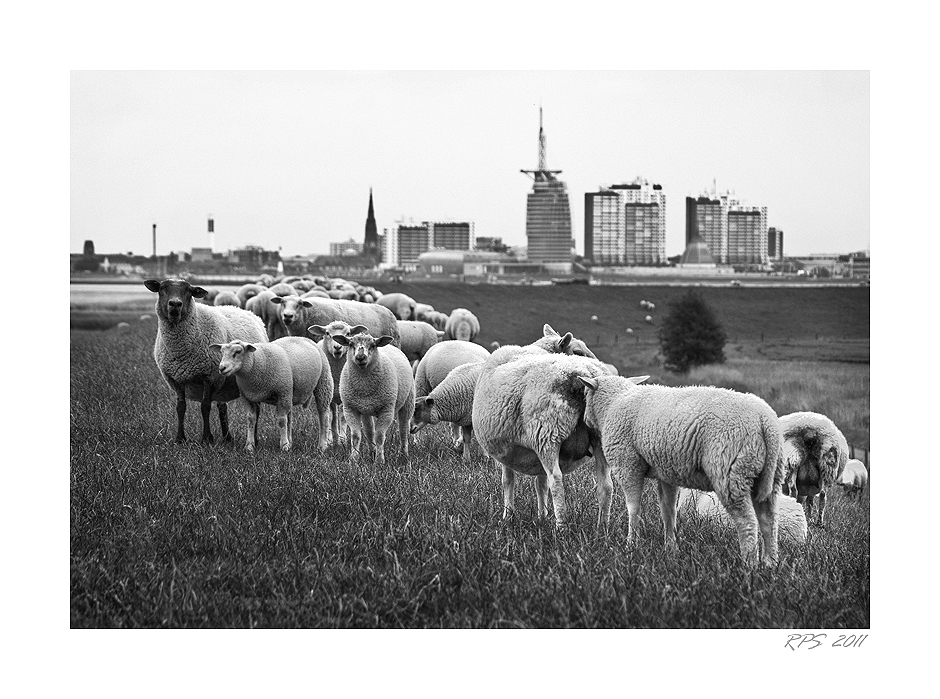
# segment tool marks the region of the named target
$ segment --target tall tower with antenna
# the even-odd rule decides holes
[[[533,178],[533,189],[527,196],[526,230],[529,260],[544,263],[569,263],[573,260],[571,251],[573,242],[570,208],[566,184],[556,177],[562,170],[551,170],[547,168],[546,139],[543,125],[542,110],[540,105],[540,120],[538,154],[538,168],[534,170],[520,170]]]

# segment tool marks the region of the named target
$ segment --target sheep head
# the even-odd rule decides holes
[[[411,433],[415,434],[426,426],[440,423],[440,416],[433,397],[429,396],[422,396],[417,399],[415,403],[415,409],[412,421]]]
[[[306,308],[310,308],[314,305],[309,301],[297,295],[289,295],[285,296],[276,296],[269,299],[270,303],[275,304],[278,308],[278,313],[285,326],[291,326],[301,313],[301,307]]]
[[[390,344],[394,339],[390,336],[381,336],[376,338],[366,332],[361,332],[348,336],[341,334],[332,335],[333,341],[347,347],[347,363],[351,362],[361,368],[366,368],[373,362],[378,353],[377,348]]]
[[[209,349],[216,353],[220,356],[219,367],[219,373],[223,376],[229,376],[234,374],[241,370],[247,356],[256,351],[256,345],[239,340],[234,340],[230,342],[222,344],[214,343],[209,345]]]
[[[344,358],[348,350],[348,346],[335,342],[332,335],[342,335],[346,337],[359,333],[368,332],[368,329],[362,325],[352,326],[342,321],[333,321],[325,326],[313,325],[308,327],[308,333],[316,340],[324,338],[324,348],[328,354],[338,360]]]
[[[156,312],[161,319],[171,324],[176,324],[184,320],[190,313],[193,298],[204,298],[209,292],[204,288],[190,285],[187,281],[180,279],[167,279],[162,281],[154,280],[146,280],[144,284],[148,290],[159,294],[156,306]]]

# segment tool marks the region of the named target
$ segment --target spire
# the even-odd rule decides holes
[[[547,170],[546,159],[546,141],[543,126],[543,121],[542,108],[540,104],[540,117],[539,140],[539,146],[538,169],[542,171]]]
[[[538,167],[536,170],[521,170],[520,172],[531,175],[536,182],[556,181],[555,175],[561,173],[561,170],[547,170],[546,143],[546,139],[543,126],[543,114],[541,104],[539,110],[539,115],[540,113]]]
[[[368,210],[367,221],[370,219],[374,219],[374,209],[373,200],[372,187],[370,187],[369,203]]]
[[[363,248],[363,254],[372,258],[377,262],[380,260],[380,253],[378,243],[378,239],[377,226],[375,217],[372,191],[372,187],[370,187],[369,201]]]

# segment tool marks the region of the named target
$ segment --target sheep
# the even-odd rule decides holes
[[[486,360],[491,355],[485,348],[474,343],[460,340],[444,340],[430,347],[416,368],[415,373],[416,397],[427,395],[444,380],[451,370],[460,365],[470,362]]]
[[[490,342],[491,351],[495,351],[495,350],[500,348],[501,344],[499,341],[494,341]]]
[[[598,316],[596,315],[592,315],[591,317],[591,321],[595,323],[599,322],[598,321]]]
[[[780,493],[777,498],[778,543],[790,546],[800,546],[806,542],[808,530],[804,509],[795,499]],[[732,524],[731,520],[721,505],[716,495],[711,492],[704,492],[687,488],[680,488],[676,511],[695,511],[698,517],[706,521],[722,524]]]
[[[426,318],[426,314],[430,313],[435,311],[434,307],[428,304],[420,303],[416,303],[414,311],[415,320],[419,321],[423,321],[427,322]]]
[[[217,288],[208,288],[205,296],[197,299],[197,302],[210,306],[214,305],[214,300],[216,296],[219,292]]]
[[[500,466],[504,506],[503,519],[510,517],[514,511],[515,473],[536,476],[537,516],[541,520],[547,515],[547,496],[551,491],[556,527],[563,529],[568,525],[563,475],[575,469],[591,454],[592,437],[584,422],[584,393],[578,382],[578,376],[600,376],[606,373],[598,360],[585,357],[553,354],[538,346],[530,345],[515,353],[505,353],[511,346],[504,346],[484,362],[473,396],[471,421],[473,432],[485,453]]]
[[[783,458],[786,469],[786,494],[796,497],[806,510],[807,520],[811,522],[816,496],[819,495],[819,508],[814,524],[825,528],[826,491],[840,479],[848,459],[848,444],[842,433],[827,416],[812,412],[796,412],[780,417],[780,424],[784,441]]]
[[[359,301],[290,296],[274,303],[278,311],[278,317],[290,335],[305,336],[310,326],[315,325],[324,326],[335,320],[341,320],[351,325],[364,325],[376,337],[387,335],[393,337],[393,344],[400,349],[401,343],[400,334],[394,314],[386,308],[375,304],[367,304]]]
[[[249,299],[258,294],[266,288],[259,284],[248,283],[243,285],[236,290],[235,293],[239,300],[241,308],[246,308],[246,305]]]
[[[253,452],[255,448],[261,403],[276,405],[276,419],[280,435],[280,447],[282,451],[289,451],[293,443],[292,406],[297,405],[307,408],[314,401],[319,421],[318,447],[323,451],[329,446],[330,430],[330,405],[333,393],[333,380],[328,364],[317,345],[310,338],[284,337],[271,342],[257,344],[236,340],[226,343],[213,343],[209,348],[220,353],[219,371],[222,376],[234,376],[243,402],[248,410],[245,451]]]
[[[143,314],[139,316],[139,322],[148,322],[152,320],[153,318],[154,317],[149,314]]]
[[[334,299],[359,301],[359,294],[353,289],[330,289],[327,293],[327,297]]]
[[[651,302],[648,302],[647,305],[647,309],[652,312],[653,311],[655,310],[655,304]]]
[[[129,331],[131,325],[127,322],[123,321],[116,324],[116,329],[120,332],[124,332]]]
[[[844,490],[849,497],[855,496],[860,499],[868,481],[868,473],[864,463],[857,459],[848,460],[838,483]]]
[[[353,327],[342,321],[334,321],[324,326],[316,325],[308,326],[308,332],[315,340],[319,339],[318,345],[326,357],[331,370],[334,384],[334,390],[331,403],[332,417],[332,434],[334,443],[339,444],[346,431],[345,421],[339,389],[342,369],[346,362],[347,346],[334,342],[332,336],[336,334],[342,334],[348,337],[352,334],[357,334],[369,330],[364,326],[360,325]]]
[[[313,297],[324,298],[331,298],[329,292],[320,287],[313,287],[308,291],[302,294],[301,293],[301,298],[309,298]]]
[[[392,311],[395,316],[398,320],[415,320],[415,315],[416,301],[408,295],[398,292],[383,295],[381,298],[377,299],[375,303],[385,307]]]
[[[244,310],[228,306],[210,307],[192,301],[207,295],[206,290],[180,279],[167,279],[162,281],[147,279],[144,283],[147,289],[159,295],[155,305],[158,329],[154,347],[154,360],[165,382],[177,395],[176,411],[178,420],[176,442],[181,443],[186,440],[184,425],[187,399],[200,401],[203,424],[202,443],[213,443],[213,438],[210,427],[211,402],[216,401],[223,440],[231,440],[227,418],[227,402],[238,398],[238,388],[234,377],[223,377],[218,370],[218,365],[209,354],[208,345],[212,343],[222,343],[237,339],[260,343],[268,341],[260,319]]]
[[[280,319],[275,303],[273,299],[283,298],[276,293],[273,287],[262,291],[247,301],[245,309],[250,311],[262,319],[269,340],[274,340],[290,334]],[[282,286],[279,291],[285,290]]]
[[[644,319],[646,323],[652,324],[653,320],[651,315],[646,315]]]
[[[262,286],[268,288],[272,287],[275,283],[274,278],[269,274],[262,274],[257,278],[255,283]]]
[[[627,327],[625,331],[627,334],[631,334],[634,332],[632,328],[631,327]]]
[[[444,333],[437,330],[429,324],[422,321],[409,321],[397,320],[401,341],[401,348],[410,362],[418,361],[424,357],[428,350],[442,339]]]
[[[361,444],[363,433],[373,446],[375,463],[381,468],[385,465],[384,449],[386,434],[394,419],[398,420],[401,448],[405,463],[409,461],[409,428],[415,405],[415,388],[410,365],[402,350],[392,344],[393,338],[387,335],[376,338],[364,331],[347,337],[342,334],[332,335],[333,341],[348,347],[346,362],[340,377],[340,395],[347,424],[351,434],[351,462],[357,465],[361,459]]]
[[[585,425],[597,432],[600,444],[594,455],[602,485],[601,502],[609,520],[611,483],[609,469],[613,470],[624,493],[628,509],[630,545],[638,544],[644,478],[657,479],[666,548],[676,549],[675,520],[677,486],[714,491],[736,526],[742,556],[747,566],[756,567],[759,547],[758,528],[764,540],[763,565],[776,564],[778,532],[777,500],[784,478],[780,422],[772,408],[756,395],[708,386],[675,387],[638,385],[648,377],[604,376],[580,378],[586,390]]]
[[[464,308],[457,308],[452,311],[449,316],[444,329],[446,339],[457,340],[473,341],[480,332],[480,326],[479,321],[473,313]]]
[[[415,402],[411,433],[415,434],[429,424],[434,425],[442,421],[451,422],[458,428],[461,434],[463,461],[468,464],[471,458],[470,445],[472,434],[472,407],[475,387],[483,366],[483,360],[459,365],[451,370],[444,380],[425,396],[417,397]]]
[[[433,326],[438,330],[442,331],[445,330],[449,317],[447,314],[438,311],[426,312],[423,320]]]
[[[283,282],[279,282],[269,287],[269,291],[280,297],[294,295],[298,293],[296,289],[292,286]]]
[[[237,295],[231,291],[225,290],[218,293],[213,301],[213,306],[219,306],[226,305],[235,306],[241,308],[241,304]]]
[[[602,362],[602,364],[608,373],[615,376],[619,375],[619,371],[615,365],[606,362]]]
[[[524,346],[512,345],[503,345],[492,353],[486,360],[486,369],[488,370],[507,362],[532,353],[540,354],[544,352],[565,354],[597,359],[591,350],[580,340],[572,336],[570,332],[562,336],[547,323],[543,325],[543,336],[529,345]]]

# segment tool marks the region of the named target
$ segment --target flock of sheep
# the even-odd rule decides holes
[[[674,387],[643,384],[648,377],[620,377],[614,367],[600,362],[583,341],[544,325],[543,336],[524,346],[495,344],[492,352],[474,342],[480,328],[478,319],[465,308],[444,314],[401,293],[387,293],[340,279],[296,277],[276,281],[268,276],[232,292],[213,293],[180,279],[148,280],[145,287],[158,294],[155,361],[167,385],[176,393],[177,442],[184,442],[187,399],[200,402],[204,442],[211,443],[210,410],[215,401],[223,439],[231,440],[226,403],[238,397],[247,411],[246,450],[255,450],[261,403],[274,404],[281,450],[292,448],[292,407],[316,409],[320,451],[348,439],[353,465],[369,459],[384,466],[387,431],[397,425],[402,459],[408,461],[411,438],[428,424],[451,423],[455,445],[468,463],[473,439],[500,469],[505,518],[513,514],[516,476],[535,476],[538,517],[548,516],[549,496],[557,528],[568,524],[564,476],[586,462],[593,464],[598,504],[597,529],[609,526],[614,474],[626,498],[631,544],[641,537],[641,498],[645,478],[657,480],[666,548],[676,548],[676,510],[686,508],[712,520],[730,520],[738,534],[741,555],[748,566],[776,564],[779,542],[803,543],[818,495],[815,523],[825,527],[827,490],[838,483],[854,494],[865,489],[868,474],[861,462],[849,460],[846,439],[828,417],[807,411],[780,416],[758,396],[710,386]]]

